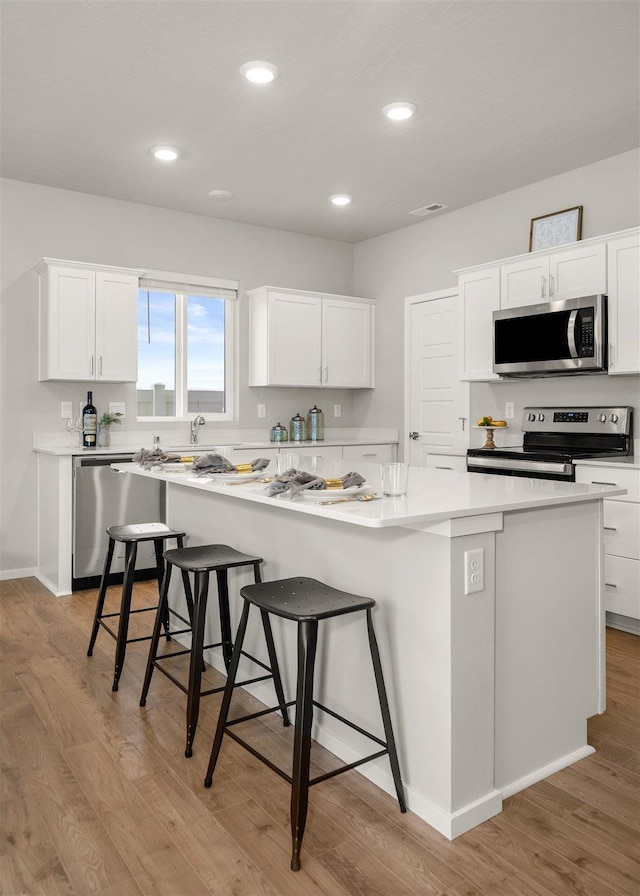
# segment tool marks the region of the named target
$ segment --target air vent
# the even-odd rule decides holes
[[[410,212],[410,214],[420,217],[423,217],[433,213],[447,208],[447,206],[443,204],[439,203],[432,203],[428,205],[417,209]]]

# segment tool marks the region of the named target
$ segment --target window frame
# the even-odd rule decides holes
[[[187,346],[188,329],[187,316],[188,300],[190,296],[220,299],[225,302],[224,322],[225,394],[225,411],[221,413],[203,413],[205,420],[213,422],[229,422],[238,420],[239,370],[238,310],[238,282],[162,271],[148,271],[139,280],[139,290],[162,292],[175,296],[176,311],[174,372],[175,380],[175,416],[135,416],[138,423],[189,422],[194,414],[188,411],[187,370],[188,357]],[[139,389],[136,382],[136,394]]]

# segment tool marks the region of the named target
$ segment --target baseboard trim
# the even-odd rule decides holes
[[[555,773],[596,752],[594,747],[587,744],[577,750],[570,753],[547,765],[543,766],[527,775],[502,787],[501,790],[502,794],[505,799],[533,785]]]
[[[25,568],[21,569],[0,571],[0,580],[4,580],[17,579],[29,577],[37,577],[37,572],[36,568]]]

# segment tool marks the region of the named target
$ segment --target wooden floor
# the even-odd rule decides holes
[[[590,740],[598,753],[505,801],[504,812],[451,843],[411,813],[400,815],[396,802],[353,771],[318,785],[313,790],[299,873],[289,871],[288,785],[227,737],[211,790],[202,787],[220,697],[206,697],[191,760],[184,759],[184,695],[162,675],[155,674],[146,708],[138,705],[147,644],[130,645],[118,694],[111,693],[114,642],[101,631],[93,658],[85,656],[96,594],[94,590],[56,599],[33,578],[0,582],[0,662],[2,783],[0,793],[0,894],[70,894],[198,896],[410,896],[609,896],[640,893],[640,639],[617,631],[608,631],[608,710],[589,723]],[[254,733],[285,756],[289,741],[275,718]],[[312,752],[317,767],[330,767],[334,759],[317,745]],[[136,624],[150,624],[152,614],[138,614]],[[151,600],[152,587],[138,587]]]

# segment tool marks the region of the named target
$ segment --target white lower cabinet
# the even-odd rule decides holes
[[[443,470],[450,470],[458,472],[466,472],[466,456],[429,453],[427,456],[427,468]]]
[[[604,500],[604,564],[605,608],[607,612],[607,622],[612,626],[640,633],[640,470],[626,469],[622,466],[577,464],[576,469],[576,481],[581,483],[610,484],[627,489],[627,494]]]
[[[384,445],[347,445],[343,447],[343,460],[384,463],[396,461],[396,446],[391,444]]]

